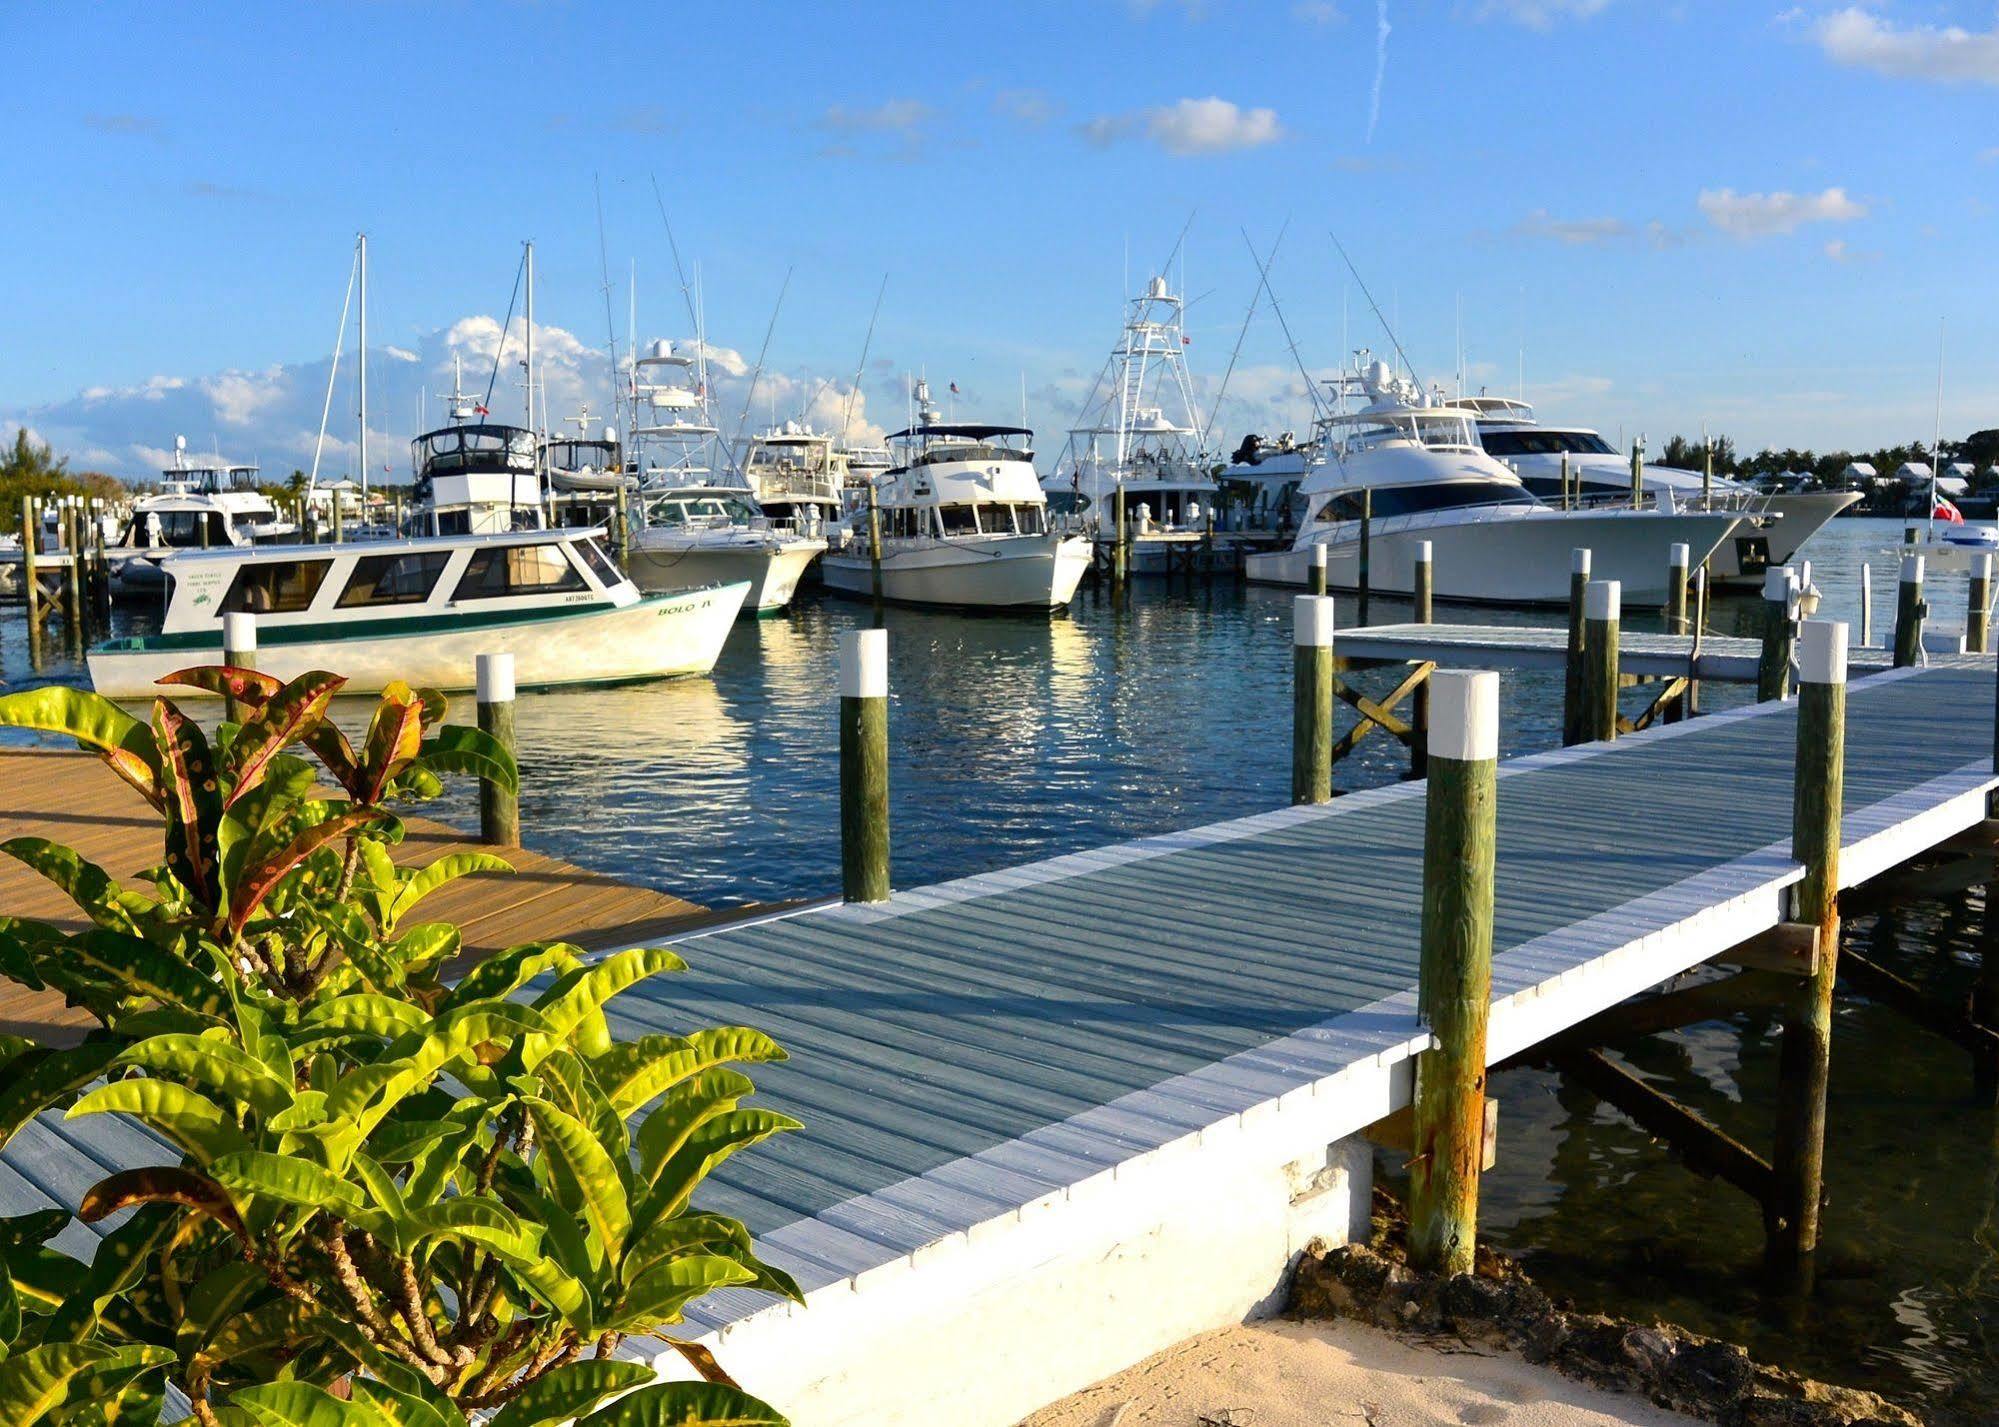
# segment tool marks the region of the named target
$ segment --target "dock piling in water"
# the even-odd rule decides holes
[[[1794,572],[1787,566],[1770,568],[1765,571],[1762,646],[1758,669],[1757,702],[1786,699],[1790,691],[1790,666],[1796,631],[1797,584]]]
[[[848,902],[886,901],[891,892],[888,787],[887,690],[887,635],[884,629],[844,630],[839,637],[841,844],[843,899]]]
[[[249,612],[226,612],[223,617],[223,664],[236,668],[254,670],[257,663],[257,647],[256,614]],[[240,724],[248,715],[248,706],[230,697],[225,704],[227,719]]]
[[[1322,595],[1294,596],[1294,714],[1292,788],[1292,804],[1316,804],[1330,801],[1333,733],[1335,604],[1331,597]]]
[[[1687,593],[1689,576],[1690,550],[1688,544],[1676,543],[1669,546],[1668,574],[1664,614],[1666,633],[1683,634],[1688,633],[1687,616]]]
[[[1993,557],[1990,552],[1979,552],[1973,556],[1967,593],[1966,653],[1988,653],[1991,584]]]
[[[1800,628],[1792,856],[1805,867],[1803,880],[1794,888],[1791,921],[1816,928],[1818,953],[1813,974],[1802,979],[1784,1016],[1780,1058],[1776,1137],[1772,1162],[1776,1192],[1771,1243],[1773,1266],[1795,1287],[1808,1289],[1818,1241],[1832,1013],[1838,954],[1839,914],[1837,902],[1843,792],[1848,627],[1843,622],[1810,620]]]
[[[510,653],[477,654],[475,661],[477,725],[512,753],[516,752],[515,706],[516,688],[514,656]],[[493,846],[520,847],[519,794],[487,779],[480,783],[480,841]]]
[[[1328,592],[1327,547],[1322,542],[1312,545],[1308,562],[1308,592],[1315,596],[1325,596]]]
[[[1364,487],[1361,493],[1361,511],[1358,556],[1356,624],[1364,628],[1370,621],[1372,516],[1372,489]]]
[[[1418,779],[1427,775],[1430,687],[1427,678],[1412,693],[1411,711],[1410,776]],[[1412,586],[1412,623],[1430,624],[1433,617],[1433,546],[1428,540],[1417,543],[1413,565]]]
[[[1590,581],[1591,553],[1588,548],[1579,547],[1572,550],[1572,568],[1569,597],[1568,638],[1563,713],[1563,746],[1570,746],[1584,741],[1581,712],[1582,649],[1585,590]]]
[[[1893,664],[1898,668],[1914,666],[1921,658],[1923,622],[1928,610],[1923,598],[1924,560],[1923,555],[1911,553],[1902,555],[1898,588]]]
[[[1871,564],[1863,562],[1860,571],[1860,609],[1859,646],[1863,648],[1871,647],[1873,643],[1872,597],[1871,584]]]
[[[1617,737],[1621,603],[1621,587],[1619,581],[1591,581],[1585,589],[1579,707],[1579,742],[1608,741]]]
[[[1487,1025],[1491,996],[1498,734],[1498,676],[1490,672],[1439,671],[1432,676],[1434,695],[1425,819],[1418,1008],[1436,1042],[1416,1058],[1410,1195],[1410,1257],[1420,1270],[1451,1274],[1471,1272],[1475,1248],[1478,1186],[1484,1147]]]

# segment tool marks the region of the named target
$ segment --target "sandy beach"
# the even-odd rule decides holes
[[[1598,1391],[1504,1353],[1441,1339],[1438,1347],[1418,1345],[1354,1323],[1268,1321],[1223,1329],[1188,1340],[1027,1418],[1020,1427],[1334,1427],[1439,1427],[1685,1427],[1691,1419],[1655,1408],[1640,1398]]]

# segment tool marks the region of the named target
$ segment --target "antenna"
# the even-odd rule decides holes
[[[885,273],[880,285],[864,339],[854,381],[844,405],[840,443],[843,449],[847,446],[854,402],[859,393],[860,384],[864,376],[868,354],[871,348],[872,338],[889,275]]]
[[[1219,409],[1262,294],[1262,286],[1260,282],[1253,295],[1214,401],[1209,417],[1202,430],[1202,446],[1206,449],[1208,435],[1218,418]],[[1274,261],[1288,228],[1288,218],[1275,240],[1267,261]]]
[[[600,256],[600,280],[605,309],[607,332],[607,352],[612,390],[614,419],[622,431],[624,424],[621,410],[617,379],[618,369],[615,327],[612,311],[612,287],[609,275],[600,181],[598,175],[593,172],[593,189],[595,197]]]
[[[1392,326],[1376,304],[1367,286],[1336,235],[1329,230],[1328,235],[1374,314],[1381,323],[1413,381],[1420,387],[1421,383]]]
[[[740,440],[746,426],[752,400],[763,369],[768,348],[794,269],[788,268],[766,329],[756,366],[753,372],[736,433],[731,441],[731,451]]]
[[[1245,231],[1241,234],[1258,269],[1262,290],[1269,298],[1287,342],[1289,350],[1304,382],[1316,416],[1322,406],[1316,384],[1304,364],[1296,343],[1269,282],[1267,265],[1259,258]]]
[[[690,321],[698,324],[693,298],[681,258],[655,175],[649,175],[657,204],[673,258],[683,297],[686,302]]]

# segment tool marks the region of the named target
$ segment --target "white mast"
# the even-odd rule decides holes
[[[364,517],[368,491],[368,417],[366,368],[367,346],[367,240],[364,232],[357,236],[357,255],[360,303],[357,365],[359,406],[359,456],[361,495]]]
[[[532,240],[525,243],[525,284],[526,288],[525,321],[526,424],[531,433],[536,427],[534,396],[534,343],[533,338],[534,316],[534,257]]]

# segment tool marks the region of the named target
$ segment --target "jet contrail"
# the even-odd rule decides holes
[[[1366,142],[1371,144],[1379,119],[1387,56],[1388,41],[1391,30],[1388,18],[1388,0],[1378,0],[1377,45],[1377,63],[1371,98],[1369,118],[1366,134]]]

